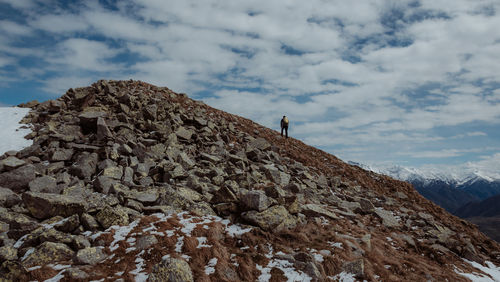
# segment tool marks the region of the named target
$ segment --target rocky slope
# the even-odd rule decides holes
[[[479,232],[475,226],[450,214],[421,196],[408,184],[349,165],[328,154],[292,138],[282,139],[277,132],[263,127],[249,120],[214,109],[170,90],[135,81],[100,81],[89,87],[70,90],[60,98],[42,103],[31,102],[22,106],[33,108],[24,121],[33,126],[33,145],[18,152],[8,152],[0,159],[0,277],[13,280],[87,280],[188,281],[314,281],[339,280],[350,277],[368,281],[431,280],[467,281],[463,273],[483,273],[466,261],[490,265],[500,263],[500,246]]]

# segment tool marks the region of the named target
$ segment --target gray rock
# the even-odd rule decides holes
[[[221,161],[221,159],[215,156],[205,153],[201,153],[200,155],[201,159],[206,160],[213,163],[217,163]]]
[[[266,195],[263,190],[253,190],[255,191],[250,191],[245,193],[240,196],[240,200],[246,210],[255,210],[261,212],[268,208],[272,203],[272,202]]]
[[[18,204],[21,200],[20,196],[15,193],[11,190],[3,187],[0,187],[0,206],[5,207],[11,207]]]
[[[96,218],[103,228],[106,229],[114,225],[128,225],[129,223],[129,217],[127,213],[123,208],[119,207],[111,207],[107,206],[96,215]]]
[[[66,245],[62,243],[44,242],[32,253],[22,262],[25,267],[30,267],[38,265],[45,265],[50,263],[54,263],[64,261],[68,261],[72,259],[74,255],[74,251],[73,251]]]
[[[100,175],[100,176],[97,177],[93,184],[96,191],[104,194],[108,194],[109,193],[111,188],[117,181],[109,177]]]
[[[191,138],[193,134],[192,130],[186,129],[183,127],[179,127],[175,133],[177,137],[183,140],[184,140],[188,141],[192,139]]]
[[[157,119],[157,115],[158,107],[156,104],[150,104],[152,105],[148,105],[144,108],[143,113],[145,118],[151,120],[155,120]]]
[[[84,202],[82,198],[71,196],[42,193],[32,192],[25,192],[22,197],[24,203],[32,215],[32,216],[36,218],[43,219],[59,215],[66,217],[70,216],[74,214],[82,214],[85,210]]]
[[[241,214],[242,218],[259,227],[267,231],[280,231],[284,229],[289,229],[293,228],[297,225],[297,221],[294,216],[290,215],[285,207],[278,205],[269,208],[262,212],[252,211],[246,212]]]
[[[36,178],[29,183],[29,190],[33,192],[46,193],[52,193],[59,194],[61,191],[61,187],[60,189],[57,185],[57,181],[54,177],[48,176],[44,176]]]
[[[335,215],[335,213],[324,208],[319,205],[315,204],[306,204],[301,206],[302,210],[300,211],[307,216],[316,217],[322,216],[333,219],[339,219],[339,217]]]
[[[78,264],[91,265],[95,265],[99,263],[107,258],[107,255],[103,252],[101,248],[95,247],[87,247],[89,248],[80,249],[77,253],[74,259],[75,263]]]
[[[4,247],[0,247],[0,262],[2,262],[10,260],[17,260],[18,258],[18,253],[17,249],[12,246],[2,246]]]
[[[98,155],[95,153],[91,153],[85,152],[78,156],[78,157],[76,162],[71,166],[69,170],[70,174],[86,179],[90,179],[91,177],[96,171],[97,164],[98,160]]]
[[[104,119],[105,118],[99,117],[98,116],[96,125],[97,127],[97,139],[100,140],[105,140],[113,137],[113,136]]]
[[[373,204],[368,199],[362,198],[360,198],[356,200],[359,203],[360,207],[360,211],[363,213],[370,213],[374,212],[375,208]]]
[[[89,277],[89,275],[84,271],[78,268],[74,267],[71,267],[64,270],[63,274],[65,278],[66,278],[70,281],[86,281],[90,280]]]
[[[136,246],[137,250],[139,250],[139,251],[148,249],[152,246],[158,243],[158,241],[154,235],[143,235],[137,239]]]
[[[271,145],[266,139],[262,138],[258,138],[248,143],[248,147],[252,149],[257,149],[263,151],[265,151],[271,148]]]
[[[355,277],[359,278],[363,278],[364,274],[364,263],[363,259],[359,259],[354,261],[349,262],[345,262],[342,267],[342,271],[345,272],[349,273],[354,274]]]
[[[23,160],[21,160],[14,156],[10,156],[0,161],[0,166],[3,166],[5,169],[10,170],[15,169],[22,166],[26,164],[27,163]]]
[[[185,169],[189,169],[193,167],[196,163],[184,152],[180,152],[177,158],[177,162],[182,165]]]
[[[180,259],[170,258],[166,258],[159,263],[153,266],[153,267],[147,281],[150,282],[161,282],[165,281],[174,282],[189,282],[194,281],[192,271],[189,265],[186,261]]]
[[[264,172],[268,179],[272,181],[274,183],[281,186],[285,186],[289,184],[290,180],[290,175],[279,170],[275,166],[271,164],[272,165],[267,165],[263,166]]]
[[[86,230],[95,231],[99,229],[99,224],[95,218],[92,215],[85,213],[81,215],[81,222],[82,224]]]
[[[104,169],[102,173],[102,176],[107,177],[118,180],[122,180],[121,179],[123,175],[123,167],[121,166],[113,166],[105,168]]]
[[[52,162],[67,161],[71,160],[72,157],[74,153],[74,151],[72,148],[68,149],[58,148],[51,154],[50,159]]]
[[[62,232],[70,233],[74,231],[80,224],[80,220],[78,214],[74,214],[74,215],[64,219],[58,223],[54,224],[54,228]]]
[[[399,221],[397,219],[392,213],[392,212],[385,210],[381,208],[376,208],[375,210],[375,214],[382,219],[382,224],[387,227],[391,228],[392,227],[398,227],[401,225]]]
[[[35,167],[32,165],[26,165],[16,169],[6,172],[0,174],[0,186],[3,187],[8,188],[16,192],[24,190],[28,188],[28,183],[35,179]]]

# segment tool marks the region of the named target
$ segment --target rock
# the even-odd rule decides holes
[[[366,214],[374,212],[375,208],[373,204],[368,199],[362,198],[360,198],[356,200],[359,203],[360,207],[359,209],[361,212]]]
[[[137,250],[141,251],[142,250],[146,250],[150,248],[152,246],[158,243],[158,241],[154,235],[143,235],[137,239],[136,246]]]
[[[52,152],[50,159],[52,162],[67,161],[71,160],[72,157],[74,153],[74,151],[72,148],[68,149],[57,148],[53,153]]]
[[[103,228],[106,229],[114,225],[128,225],[129,223],[129,217],[127,213],[123,208],[118,207],[112,208],[114,207],[107,206],[96,215],[96,218]]]
[[[81,215],[81,222],[84,227],[86,230],[95,231],[99,229],[99,224],[93,216],[89,214],[85,213]]]
[[[266,209],[270,206],[272,202],[266,195],[263,190],[253,190],[255,191],[250,191],[245,193],[240,196],[240,200],[246,210],[255,210],[260,212],[265,210]]]
[[[363,278],[364,274],[364,263],[363,259],[359,259],[354,261],[344,263],[342,267],[342,271],[348,273],[354,274],[355,277],[359,278]]]
[[[92,175],[96,172],[96,169],[98,161],[98,155],[95,153],[91,153],[85,152],[78,156],[78,157],[76,162],[71,166],[69,170],[70,174],[71,174],[84,179],[90,179]]]
[[[213,163],[217,163],[221,161],[221,159],[215,156],[205,153],[201,153],[200,155],[201,159],[206,160]]]
[[[91,109],[83,113],[78,116],[80,120],[80,125],[84,134],[87,133],[87,134],[93,132],[95,133],[97,130],[97,122],[98,118],[101,118],[106,117],[107,114],[105,112]]]
[[[147,282],[161,282],[165,281],[174,282],[187,282],[194,281],[191,269],[189,265],[186,261],[180,259],[170,258],[166,258],[159,263],[153,266]]]
[[[29,190],[33,192],[46,193],[51,193],[60,194],[60,193],[62,189],[57,186],[57,181],[54,177],[48,176],[44,176],[36,178],[30,182],[29,183]]]
[[[113,166],[105,168],[104,169],[102,173],[102,176],[111,178],[112,179],[121,180],[121,179],[123,175],[123,167],[119,166]]]
[[[54,228],[62,232],[70,233],[74,231],[80,224],[80,220],[78,214],[75,214],[71,216],[67,218],[66,218],[55,224],[54,223]]]
[[[43,219],[59,215],[66,217],[70,216],[74,214],[80,214],[84,212],[85,208],[83,199],[77,197],[62,195],[32,192],[25,192],[22,197],[24,203],[34,218]]]
[[[187,141],[191,140],[193,133],[192,131],[183,127],[179,127],[175,133],[177,137],[181,139],[181,140],[185,140]]]
[[[216,191],[214,196],[211,200],[211,203],[218,203],[233,202],[237,202],[238,199],[232,190],[226,186],[223,186],[223,187]]]
[[[392,213],[392,212],[385,210],[381,208],[376,208],[375,210],[375,214],[382,219],[382,224],[387,227],[391,228],[392,227],[398,227],[401,225],[398,220]]]
[[[10,171],[6,172],[0,174],[0,186],[3,187],[8,188],[16,192],[24,190],[28,188],[28,183],[35,179],[35,167],[32,165],[26,165],[21,167],[20,167]]]
[[[264,168],[264,172],[268,179],[270,180],[277,185],[284,186],[288,185],[290,181],[290,175],[279,170],[275,166],[271,164],[272,165],[265,165]]]
[[[158,106],[155,104],[150,104],[152,105],[148,105],[144,108],[143,113],[145,118],[151,120],[156,120],[157,118],[157,114]]]
[[[13,260],[17,260],[18,256],[18,254],[17,249],[11,246],[2,246],[4,247],[0,247],[0,263],[3,263],[4,261]]]
[[[295,227],[297,223],[296,219],[291,215],[288,212],[286,208],[280,205],[271,207],[263,212],[251,211],[242,213],[242,218],[250,222],[255,225],[260,227],[264,230],[269,231],[280,231],[284,229],[290,229]]]
[[[15,169],[22,166],[26,164],[27,163],[23,160],[21,160],[14,156],[10,156],[0,161],[0,166],[3,166],[5,169],[10,170]]]
[[[97,120],[96,124],[97,138],[99,140],[106,140],[113,137],[113,136],[105,121],[102,117],[98,117]]]
[[[8,208],[18,204],[20,201],[21,203],[21,198],[15,193],[11,190],[6,188],[0,187],[0,206]]]
[[[149,204],[147,205],[153,204],[157,201],[159,197],[159,192],[155,189],[148,189],[150,190],[140,191],[134,191],[127,194],[127,197],[135,200],[144,204]]]
[[[255,149],[262,150],[260,151],[265,151],[271,148],[271,145],[266,139],[262,138],[258,138],[248,143],[248,148],[249,146],[250,150]]]
[[[339,219],[339,217],[335,215],[335,213],[331,211],[327,210],[319,205],[315,204],[306,204],[301,206],[301,212],[307,216],[316,217],[322,216],[327,217],[333,219]]]
[[[45,265],[51,263],[66,261],[70,261],[74,255],[74,251],[72,250],[66,245],[62,243],[47,242],[43,242],[34,252],[27,256],[23,262],[24,266],[29,267],[40,265]]]
[[[99,175],[94,182],[94,187],[95,191],[105,194],[107,194],[109,193],[111,188],[114,184],[118,183],[117,181],[107,176]]]
[[[75,263],[78,264],[91,265],[95,265],[99,263],[107,258],[107,255],[103,252],[102,248],[96,247],[86,247],[88,248],[81,249],[78,251],[74,259]]]
[[[63,273],[64,277],[65,278],[69,280],[67,281],[86,281],[90,280],[89,277],[89,275],[84,271],[78,268],[74,267],[70,267],[70,268],[65,269]]]

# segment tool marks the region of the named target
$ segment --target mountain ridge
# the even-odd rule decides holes
[[[159,281],[171,274],[188,281],[285,280],[296,279],[310,281],[338,280],[343,276],[364,280],[468,280],[461,274],[474,272],[487,275],[468,260],[488,266],[487,261],[500,264],[500,246],[480,232],[477,227],[450,214],[418,194],[410,184],[347,164],[332,155],[292,138],[284,139],[279,133],[244,118],[223,112],[165,88],[137,81],[100,81],[88,87],[71,89],[60,98],[42,103],[26,103],[32,110],[23,121],[33,126],[33,145],[18,152],[10,152],[0,158],[0,192],[6,196],[0,211],[2,242],[0,275],[12,279],[44,280],[55,277],[81,281],[106,278]],[[54,264],[63,265],[63,270],[54,268]]]

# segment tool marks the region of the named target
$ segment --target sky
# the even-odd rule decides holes
[[[277,130],[281,117],[286,114],[290,120],[290,135],[346,160],[370,164],[395,164],[414,167],[431,166],[452,166],[480,163],[500,167],[500,0],[345,1],[341,0],[275,1],[206,0],[202,1],[139,0],[106,1],[0,0],[0,105],[14,105],[34,99],[42,101],[59,97],[68,89],[88,85],[100,79],[128,79],[141,80],[187,94],[212,106],[253,120]]]

